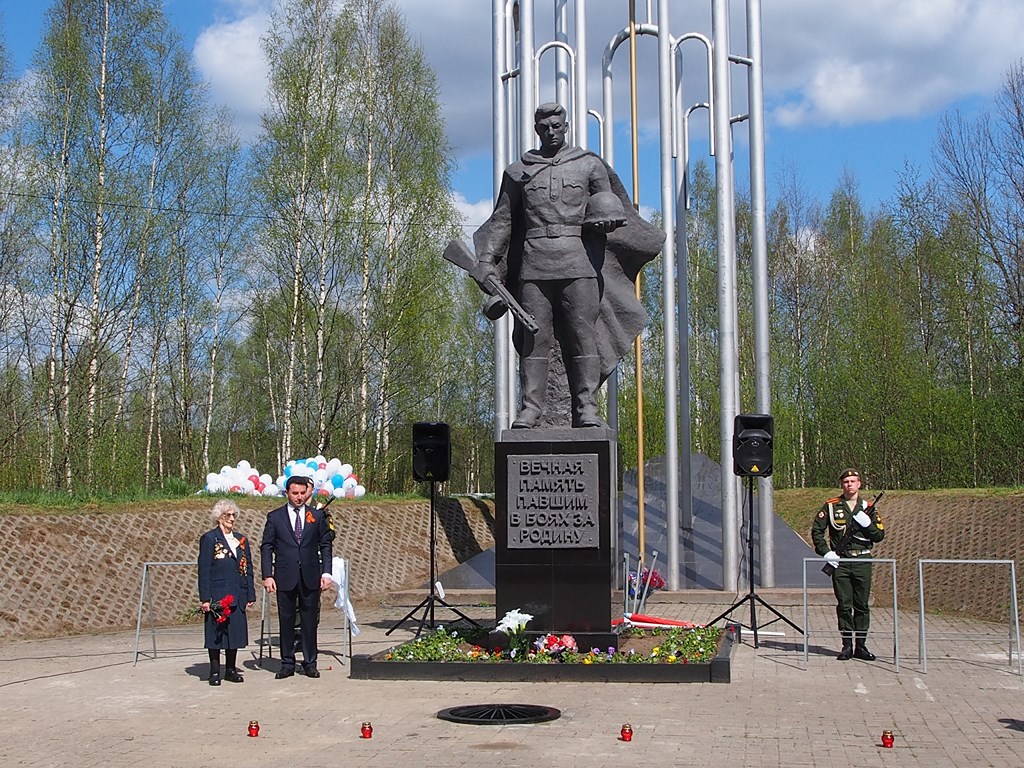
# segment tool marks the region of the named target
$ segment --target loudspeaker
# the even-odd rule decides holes
[[[765,414],[742,414],[735,417],[733,443],[734,474],[746,477],[766,477],[771,475],[773,470],[773,417]]]
[[[418,422],[413,425],[412,435],[413,453],[413,475],[415,480],[420,481],[445,482],[449,477],[451,450],[449,425],[442,422]]]

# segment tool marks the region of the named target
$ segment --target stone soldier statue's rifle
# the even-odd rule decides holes
[[[489,319],[494,320],[501,316],[507,308],[528,332],[536,335],[540,330],[533,316],[528,314],[497,277],[490,276],[481,286],[493,298],[493,302],[488,304],[484,313]],[[445,259],[468,272],[471,276],[477,279],[479,262],[463,240],[452,240],[443,253]]]
[[[845,558],[849,556],[849,549],[857,528],[861,528],[850,518],[843,536],[834,550],[841,558]],[[877,494],[870,504],[866,506],[864,512],[873,519],[876,505],[884,495],[884,491]],[[827,564],[820,570],[827,575],[831,576],[836,570],[835,566]]]

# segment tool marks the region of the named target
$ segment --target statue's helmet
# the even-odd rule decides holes
[[[610,221],[621,222],[625,220],[625,212],[620,198],[611,191],[602,191],[591,196],[587,204],[584,220],[584,224],[591,225],[603,221]]]

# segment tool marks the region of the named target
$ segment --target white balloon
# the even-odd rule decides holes
[[[355,498],[359,498],[365,495],[366,491],[365,487],[361,485],[356,485],[354,491]]]
[[[317,462],[318,466],[320,465],[318,464],[326,464],[327,460],[323,455],[318,455],[312,458]]]
[[[275,496],[279,495],[280,489],[278,485],[273,483],[267,483],[264,489],[263,495],[268,497]]]
[[[287,478],[283,475],[279,475],[276,479],[274,484],[279,488],[284,486]]]
[[[220,470],[219,474],[223,476],[226,475],[234,469],[230,466],[224,465]]]
[[[332,494],[334,498],[339,498],[343,497],[345,491],[341,488],[335,488]]]
[[[264,473],[259,476],[260,481],[265,485],[271,484],[272,480],[270,475],[266,473]]]
[[[339,474],[341,474],[343,478],[346,478],[353,473],[353,468],[351,464],[342,464],[338,471]]]
[[[326,469],[327,469],[329,475],[338,474],[341,467],[341,461],[337,458],[331,458],[327,463]]]
[[[250,479],[246,478],[239,483],[245,492],[251,494],[255,489],[255,485]]]
[[[243,459],[237,463],[236,467],[241,470],[248,470],[252,468],[249,461]]]
[[[358,483],[357,479],[349,475],[344,481],[342,485],[343,488],[348,489],[355,488]]]
[[[326,480],[321,484],[320,488],[330,494],[334,492],[334,485],[330,480]]]
[[[215,473],[210,472],[206,476],[206,480],[208,487],[212,483],[216,481],[219,476]]]
[[[312,471],[306,464],[297,464],[293,467],[292,476],[312,477]]]

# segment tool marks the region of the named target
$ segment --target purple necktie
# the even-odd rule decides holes
[[[295,529],[294,531],[297,542],[301,543],[303,526],[302,525],[301,508],[296,508],[295,511]]]

